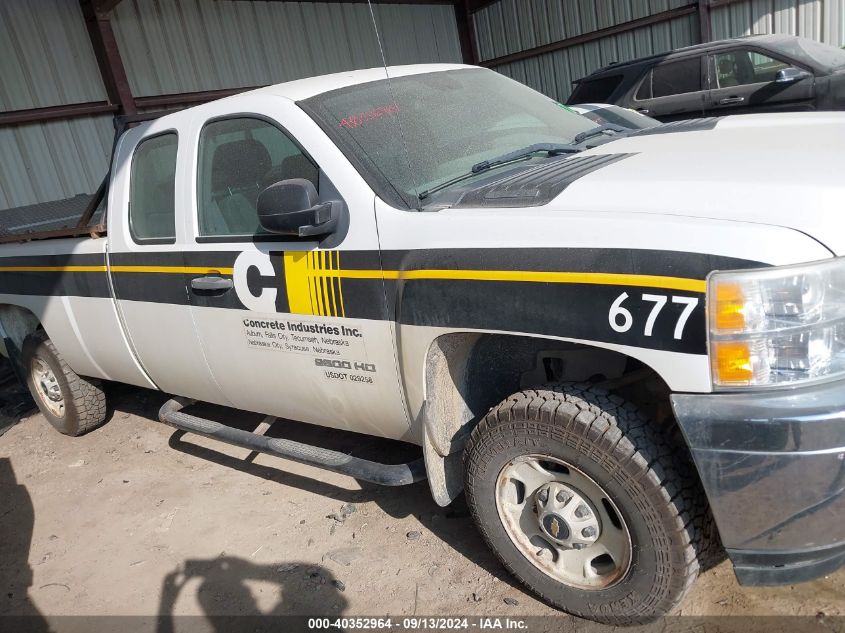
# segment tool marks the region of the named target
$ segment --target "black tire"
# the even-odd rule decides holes
[[[647,623],[673,610],[692,586],[700,570],[699,557],[710,547],[706,541],[713,535],[712,520],[702,489],[687,456],[641,415],[633,404],[590,385],[568,383],[517,393],[491,410],[473,431],[464,453],[466,498],[479,532],[506,567],[526,586],[545,601],[576,616],[618,626]],[[621,579],[606,588],[588,590],[565,584],[542,571],[512,542],[497,510],[496,482],[504,467],[514,459],[529,454],[545,455],[567,462],[589,476],[605,490],[621,514],[631,537],[630,567]]]
[[[22,345],[22,361],[29,389],[40,411],[56,430],[65,435],[79,436],[101,425],[106,419],[106,399],[99,380],[78,376],[65,362],[44,331],[39,331],[27,337]],[[61,395],[63,407],[63,414],[59,415],[48,405],[46,392],[36,383],[35,368],[37,363],[45,363],[52,372]]]

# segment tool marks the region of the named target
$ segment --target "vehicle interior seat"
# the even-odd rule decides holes
[[[739,85],[735,64],[732,56],[724,56],[719,61],[718,75],[719,77],[719,88],[733,87]]]
[[[318,170],[314,164],[303,154],[297,153],[283,159],[279,165],[270,168],[264,175],[261,181],[261,185],[262,189],[283,180],[298,178],[308,180],[314,184],[315,188],[319,189],[318,184],[319,177]]]
[[[252,235],[260,231],[256,208],[257,197],[261,190],[262,176],[267,173],[271,166],[271,158],[265,146],[259,141],[252,139],[244,139],[221,144],[214,152],[211,171],[212,197],[219,211],[219,218],[212,207],[205,220],[204,234]],[[222,226],[212,226],[222,222]]]
[[[174,218],[175,200],[175,180],[167,179],[155,186],[138,192],[145,212],[131,215],[131,221],[133,236],[137,239],[144,239],[170,237],[175,236],[175,222]]]
[[[747,84],[757,83],[758,81],[755,75],[755,70],[748,53],[744,52],[734,56],[735,62],[735,75],[740,84],[746,85]]]

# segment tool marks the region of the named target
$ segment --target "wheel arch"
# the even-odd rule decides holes
[[[674,421],[668,399],[669,387],[656,371],[642,360],[615,350],[583,343],[541,337],[499,333],[453,332],[436,337],[427,348],[424,364],[424,401],[421,418],[421,435],[431,491],[436,502],[442,506],[448,505],[463,489],[462,452],[471,431],[488,411],[510,395],[524,389],[555,382],[584,382],[601,383],[609,388],[641,393],[641,400],[653,407],[652,416]]]
[[[0,353],[10,360],[19,378],[23,376],[23,368],[21,364],[21,353],[24,340],[30,335],[44,328],[42,322],[32,310],[22,306],[7,303],[0,306]]]

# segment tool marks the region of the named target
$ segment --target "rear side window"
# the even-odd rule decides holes
[[[143,140],[136,148],[132,161],[130,181],[129,225],[131,235],[137,243],[175,243],[175,181],[178,138],[174,131]]]
[[[669,62],[655,66],[650,73],[646,76],[637,93],[636,99],[641,100],[702,91],[701,62],[699,56],[687,59]]]
[[[621,74],[582,81],[578,84],[568,101],[569,104],[588,103],[603,103],[608,102],[612,94],[620,84],[623,78]]]
[[[257,213],[257,197],[262,190],[281,180],[300,178],[309,180],[318,188],[318,169],[293,140],[279,128],[261,119],[244,117],[214,121],[206,125],[201,132],[199,144],[198,189],[199,236],[240,236],[266,233],[259,225]]]

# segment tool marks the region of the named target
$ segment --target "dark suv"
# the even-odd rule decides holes
[[[759,35],[706,43],[632,61],[612,64],[574,82],[575,88],[567,103],[606,102],[633,109],[663,121],[709,116],[759,112],[845,109],[845,51],[803,38],[781,35]]]

